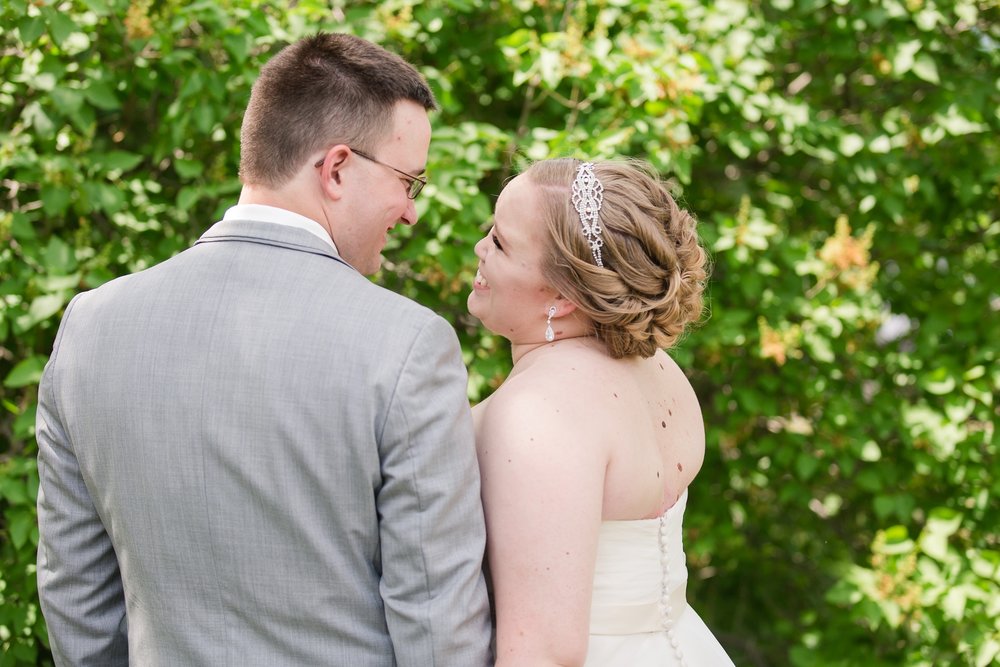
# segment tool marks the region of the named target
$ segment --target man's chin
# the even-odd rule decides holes
[[[366,260],[365,262],[354,266],[362,275],[369,276],[373,276],[381,271],[384,259],[384,257],[380,254],[375,257],[375,258]]]

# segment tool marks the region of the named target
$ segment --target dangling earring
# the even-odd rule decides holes
[[[552,319],[556,313],[556,307],[552,306],[548,311],[548,315],[547,324],[545,332],[545,341],[550,342],[554,341],[555,335],[551,325]]]

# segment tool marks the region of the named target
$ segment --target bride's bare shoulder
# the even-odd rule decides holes
[[[488,402],[479,409],[478,422],[482,430],[503,429],[506,435],[513,436],[519,431],[527,429],[535,433],[545,433],[548,437],[567,436],[578,442],[596,436],[607,420],[601,407],[613,393],[620,371],[616,369],[614,361],[604,355],[571,353],[550,353],[533,360],[529,366],[511,375],[490,397]]]

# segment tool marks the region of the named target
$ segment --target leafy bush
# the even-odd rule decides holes
[[[990,0],[771,0],[767,2],[664,0],[553,2],[458,0],[360,2],[303,0],[280,7],[257,0],[188,3],[180,0],[6,0],[0,9],[0,238],[0,399],[0,665],[50,663],[34,580],[36,467],[33,434],[36,387],[63,309],[72,294],[167,258],[186,247],[236,199],[239,121],[257,70],[282,44],[318,29],[349,30],[383,44],[422,66],[442,102],[430,155],[431,183],[417,202],[422,224],[393,237],[379,281],[438,310],[456,324],[470,369],[470,399],[484,398],[510,370],[507,345],[469,320],[464,303],[476,267],[473,251],[503,180],[527,160],[559,155],[644,157],[676,180],[679,197],[698,215],[715,263],[708,319],[674,353],[697,387],[705,412],[711,450],[694,488],[687,523],[692,601],[741,665],[989,665],[1000,655],[1000,559],[996,470],[1000,235],[1000,9]]]

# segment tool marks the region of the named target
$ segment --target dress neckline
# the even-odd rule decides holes
[[[642,519],[606,520],[602,520],[602,524],[639,524],[657,522],[668,516],[679,507],[683,508],[686,504],[688,493],[688,487],[687,486],[674,504],[668,508],[660,515],[655,517]]]

